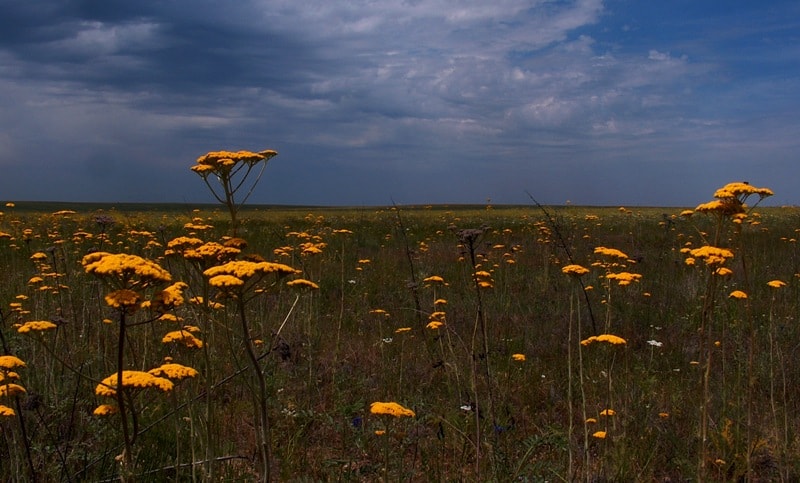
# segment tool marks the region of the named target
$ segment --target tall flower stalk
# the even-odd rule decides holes
[[[715,304],[719,277],[733,272],[723,265],[735,255],[732,250],[720,247],[726,230],[732,228],[732,234],[740,235],[742,222],[753,207],[749,207],[744,203],[752,196],[758,196],[757,204],[774,193],[769,188],[757,188],[745,182],[732,182],[715,191],[714,200],[697,206],[694,211],[713,216],[715,221],[714,234],[709,244],[698,248],[684,250],[690,255],[685,262],[689,265],[694,265],[696,260],[702,260],[707,270],[707,281],[700,317],[699,344],[699,361],[703,364],[700,383],[701,405],[697,475],[698,481],[708,477],[708,431],[711,396],[710,386],[712,366],[713,325]],[[747,386],[745,390],[745,412],[746,424],[744,477],[748,477],[751,471],[752,421],[752,409],[754,375],[755,328],[746,292],[736,290],[730,294],[732,298],[745,300],[748,322],[747,365],[746,372]],[[745,258],[744,247],[740,245],[739,250],[745,288],[748,284],[748,269]],[[736,238],[741,242],[741,235]]]
[[[201,177],[217,201],[227,207],[231,220],[231,230],[232,236],[236,236],[240,220],[238,216],[239,211],[252,193],[263,173],[268,161],[279,153],[273,150],[267,150],[259,152],[241,151],[236,152],[226,151],[220,151],[210,152],[198,158],[195,165],[191,169]],[[242,199],[237,201],[236,197],[243,188],[248,188]],[[251,184],[245,184],[254,172],[256,175]],[[215,179],[217,183],[212,183],[210,179]]]
[[[209,268],[203,272],[208,279],[209,285],[218,289],[227,296],[233,299],[236,305],[236,312],[240,325],[242,341],[252,375],[256,381],[256,387],[252,389],[254,404],[253,411],[261,481],[266,482],[271,481],[271,428],[268,410],[269,397],[264,369],[256,352],[254,339],[251,334],[251,326],[248,319],[247,304],[275,283],[270,274],[278,278],[300,272],[284,264],[268,262],[258,262],[238,260]]]
[[[114,310],[117,316],[116,371],[98,384],[95,391],[97,395],[112,398],[116,405],[104,404],[95,409],[95,415],[102,416],[118,413],[124,448],[120,458],[122,481],[132,478],[135,461],[133,447],[138,435],[138,415],[133,403],[134,395],[139,390],[152,387],[165,391],[170,391],[174,385],[169,379],[155,376],[147,372],[128,370],[125,356],[128,337],[127,331],[131,326],[154,321],[157,316],[144,322],[130,322],[129,317],[134,315],[142,306],[145,291],[155,286],[166,284],[171,281],[171,275],[156,263],[135,255],[97,252],[84,256],[82,263],[86,272],[99,278],[112,290],[104,296],[105,303]],[[183,286],[179,283],[158,293],[147,305],[154,304],[163,310],[183,302],[179,293]]]

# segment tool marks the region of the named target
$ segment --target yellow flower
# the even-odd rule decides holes
[[[382,436],[385,435],[386,431],[384,430],[376,430],[375,429],[374,434],[378,436]]]
[[[588,273],[590,270],[580,265],[574,264],[570,264],[562,267],[562,273],[573,276],[579,277]]]
[[[169,379],[158,377],[143,371],[127,370],[122,373],[122,386],[141,389],[153,387],[161,390],[167,392],[173,389],[174,385]],[[95,395],[113,397],[116,393],[118,373],[114,373],[106,378],[96,386]]]
[[[319,289],[319,285],[311,281],[304,279],[297,279],[287,282],[287,286],[300,288]]]
[[[730,298],[741,299],[747,299],[748,297],[746,293],[740,290],[736,290],[732,292],[731,292],[729,296]]]
[[[664,419],[668,419],[669,417],[669,413],[665,412],[659,412],[658,414],[659,418]]]
[[[197,338],[188,330],[181,330],[168,332],[162,339],[162,343],[170,343],[175,342],[180,343],[189,348],[203,348],[203,341]]]
[[[714,272],[715,275],[722,276],[727,276],[732,274],[733,272],[732,270],[726,267],[718,267]]]
[[[511,355],[513,361],[523,362],[526,360],[526,356],[523,354],[519,353]]]
[[[786,285],[786,283],[780,280],[774,280],[767,282],[767,286],[774,288],[780,288]]]
[[[444,323],[439,321],[433,321],[429,322],[426,326],[426,328],[433,330],[439,329],[440,327],[444,325]]]
[[[725,263],[726,260],[734,257],[733,252],[727,249],[710,246],[704,246],[699,248],[693,249],[689,252],[692,257],[704,260],[707,265],[717,265]]]
[[[599,413],[602,416],[613,416],[616,414],[615,410],[611,409],[605,409]]]
[[[142,285],[151,282],[171,282],[171,275],[157,264],[138,256],[123,253],[115,254],[104,252],[95,252],[83,257],[82,264],[86,272],[101,277],[115,278],[124,282],[129,282],[132,276],[138,276]]]
[[[597,254],[606,256],[614,258],[629,259],[628,255],[621,251],[616,249],[603,247],[602,246],[594,248],[594,253]]]
[[[423,279],[423,283],[436,283],[443,284],[446,282],[445,281],[442,276],[434,275]]]
[[[187,248],[183,252],[183,257],[188,260],[197,261],[212,261],[219,262],[229,260],[241,253],[241,248],[230,246],[226,246],[216,242],[208,242],[199,246]]]
[[[587,418],[585,422],[588,424],[595,424],[597,423],[597,419],[592,417],[588,418]]]
[[[98,416],[104,416],[116,414],[118,412],[118,408],[116,406],[108,404],[102,404],[93,410],[93,415]]]
[[[11,408],[4,405],[0,405],[0,416],[8,416],[6,417],[14,416],[16,415],[15,411]]]
[[[33,331],[44,331],[56,328],[58,326],[54,323],[49,321],[30,321],[25,323],[16,330],[20,333],[27,333]]]
[[[180,380],[180,379],[196,377],[199,373],[193,368],[175,363],[167,363],[150,370],[147,372],[153,375],[170,379]]]
[[[209,279],[209,285],[219,288],[232,287],[243,286],[245,282],[242,280],[232,275],[223,274],[214,276]]]
[[[260,152],[240,151],[236,152],[226,151],[220,151],[210,152],[198,158],[195,165],[190,169],[205,179],[211,174],[228,176],[236,164],[245,164],[251,167],[260,162],[266,162],[270,159],[278,154],[275,150],[265,150]]]
[[[152,302],[153,308],[161,312],[184,304],[185,300],[183,296],[183,291],[189,287],[185,282],[176,282],[156,294]]]
[[[447,304],[447,300],[442,298],[441,298],[434,300],[434,305],[445,305]]]
[[[398,334],[406,332],[410,332],[412,329],[409,327],[402,327],[404,328],[399,328],[395,330],[395,333]]]
[[[0,356],[0,368],[5,369],[13,369],[19,367],[24,367],[27,365],[22,360],[14,356],[10,355]]]
[[[283,264],[271,262],[257,262],[242,260],[238,260],[225,263],[208,269],[203,272],[205,276],[211,278],[221,275],[229,275],[244,281],[246,281],[254,277],[267,275],[273,273],[282,276],[300,273],[293,268]]]
[[[595,438],[601,439],[605,439],[607,435],[607,432],[605,431],[597,431],[592,434],[592,436]]]
[[[9,396],[14,396],[26,393],[25,388],[17,384],[10,383],[8,384],[0,385],[0,396],[4,397]]]
[[[609,334],[602,334],[597,336],[592,336],[585,340],[581,341],[581,345],[586,346],[594,342],[606,342],[613,345],[622,345],[626,344],[626,340],[622,338],[615,335]]]
[[[128,289],[122,289],[109,293],[103,298],[110,307],[120,309],[130,309],[137,306],[140,299],[140,297],[138,293]]]
[[[370,413],[378,415],[389,415],[397,417],[414,417],[416,416],[413,410],[408,409],[395,402],[373,402],[370,406]]]
[[[642,275],[641,274],[626,272],[622,272],[618,273],[610,273],[606,275],[606,278],[610,280],[617,280],[619,285],[627,285],[633,282],[637,282],[641,279]]]

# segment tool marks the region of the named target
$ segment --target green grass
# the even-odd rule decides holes
[[[250,340],[260,340],[270,423],[271,472],[274,479],[364,481],[379,479],[417,481],[655,481],[703,478],[713,480],[792,480],[800,478],[797,437],[800,364],[796,364],[800,261],[795,240],[800,214],[796,208],[761,208],[736,233],[730,223],[720,244],[736,254],[727,264],[734,274],[716,280],[710,293],[706,268],[686,266],[681,248],[703,246],[703,232],[713,233],[714,220],[699,214],[680,218],[678,208],[547,207],[549,217],[535,207],[424,206],[391,208],[244,207],[239,235],[249,243],[243,253],[290,265],[321,288],[301,294],[280,282],[246,306]],[[82,270],[81,257],[95,250],[131,253],[155,261],[189,286],[186,296],[202,295],[203,275],[180,257],[163,257],[167,241],[189,233],[183,226],[196,216],[214,227],[193,236],[219,242],[228,230],[227,214],[219,208],[168,205],[119,206],[19,203],[0,217],[0,301],[4,350],[27,362],[18,372],[26,395],[0,400],[21,415],[0,419],[0,480],[13,481],[95,481],[118,478],[122,441],[118,418],[92,416],[95,406],[110,401],[93,393],[97,382],[116,371],[116,315],[102,300],[111,289]],[[158,321],[129,327],[124,358],[129,369],[145,370],[160,365],[166,355],[201,372],[196,379],[179,382],[171,393],[143,390],[134,401],[140,419],[133,476],[149,481],[201,481],[209,470],[216,481],[250,481],[259,470],[253,412],[255,379],[249,372],[233,300],[221,300],[228,308],[208,313],[189,303],[175,309],[185,324],[201,326],[205,351],[161,344],[161,336],[181,325]],[[641,273],[641,280],[628,286],[609,285],[594,249],[599,246],[620,249],[631,259],[607,270]],[[395,401],[415,411],[416,417],[397,419],[368,413],[373,401]],[[55,320],[59,329],[32,335],[18,334],[13,326],[31,320]],[[459,241],[458,230],[486,227],[473,246],[480,268],[471,267],[469,247]],[[592,287],[585,296],[577,282],[560,272],[570,262],[592,268],[582,281]],[[447,299],[445,325],[437,331],[426,328],[436,298]],[[580,340],[607,330],[628,343],[579,345]],[[710,343],[709,389],[701,387],[707,360],[699,330],[704,319]],[[493,289],[476,290],[473,271],[491,271]],[[300,255],[303,241],[325,242],[321,254]],[[703,398],[707,409],[707,442],[700,442]],[[445,278],[446,286],[422,282],[433,274]],[[727,298],[736,288],[749,294],[746,301]],[[30,259],[36,252],[46,253],[45,268]],[[788,283],[779,290],[766,286],[774,278]],[[584,439],[584,414],[599,421],[585,426],[590,438]],[[294,247],[285,257],[273,253],[279,247]],[[111,217],[113,224],[97,224],[98,215]],[[616,410],[611,418],[598,415],[606,407]],[[608,432],[603,440],[590,435],[599,429]],[[525,362],[512,361],[512,354],[525,354]],[[145,322],[144,310],[131,317]],[[52,215],[65,208],[76,214]]]

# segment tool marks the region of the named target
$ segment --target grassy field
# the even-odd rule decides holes
[[[251,481],[257,478],[285,481],[795,481],[800,479],[798,324],[800,209],[760,207],[741,220],[712,213],[683,214],[680,208],[509,207],[447,206],[364,208],[245,207],[237,238],[231,238],[227,212],[211,207],[20,203],[0,209],[0,340],[5,358],[0,358],[0,462],[0,480],[11,481]],[[563,273],[570,264],[589,269],[584,275]],[[713,259],[704,246],[726,250]]]

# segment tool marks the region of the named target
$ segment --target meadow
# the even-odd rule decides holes
[[[551,206],[396,206],[360,208],[244,207],[236,213],[235,237],[230,213],[218,207],[19,203],[1,207],[0,224],[0,480],[11,481],[793,481],[800,479],[798,324],[800,208],[758,207],[733,214],[721,209]]]

